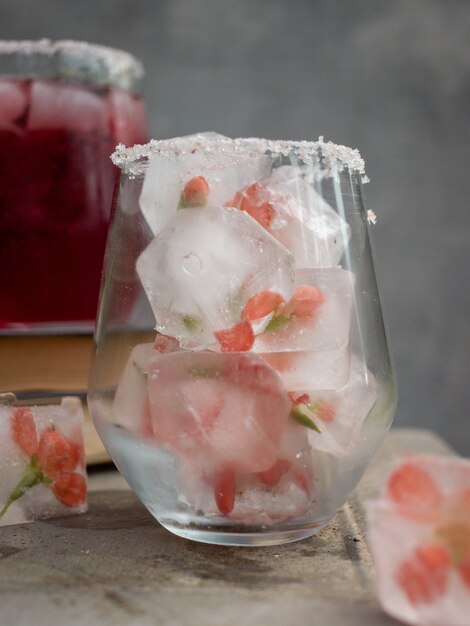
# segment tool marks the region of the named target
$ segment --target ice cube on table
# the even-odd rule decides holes
[[[30,105],[26,126],[30,130],[57,129],[80,132],[98,132],[105,137],[110,131],[110,116],[106,100],[82,85],[74,85],[51,81],[33,81],[31,88]]]
[[[201,458],[206,472],[216,471],[227,468],[235,472],[259,472],[269,469],[277,459],[283,433],[287,425],[290,404],[278,375],[256,355],[226,354],[202,352],[177,352],[156,357],[148,366],[148,388],[153,436],[155,440],[191,462]]]
[[[346,221],[333,209],[304,177],[298,168],[290,166],[282,166],[273,171],[269,178],[242,189],[234,196],[229,204],[249,213],[275,237],[293,253],[296,267],[301,268],[332,267],[338,264],[349,242],[350,229]]]
[[[377,400],[377,382],[375,378],[360,359],[353,355],[351,359],[349,378],[346,384],[339,389],[331,390],[306,390],[302,393],[297,392],[294,396],[303,400],[295,406],[296,411],[312,420],[320,432],[307,428],[309,442],[312,448],[326,452],[339,457],[349,454],[358,444],[362,425]]]
[[[287,300],[293,291],[293,263],[291,254],[273,238],[250,217],[237,210],[213,206],[180,210],[137,259],[137,271],[155,316],[158,331],[173,336],[191,347],[216,345],[214,332],[228,328],[239,321],[243,308],[250,297],[264,290],[278,291]]]
[[[12,80],[5,80],[4,78],[0,78],[0,127],[12,124],[25,113],[28,103],[28,99],[25,87],[20,82]]]
[[[368,506],[368,536],[377,574],[377,590],[382,607],[389,614],[405,623],[420,626],[466,626],[470,612],[470,461],[453,457],[441,457],[406,455],[400,459],[391,472],[379,498]]]
[[[233,196],[237,190],[247,185],[251,182],[267,176],[269,172],[269,158],[265,156],[239,159],[236,155],[225,154],[215,148],[211,155],[197,147],[197,138],[204,138],[224,137],[215,133],[202,133],[195,136],[195,147],[193,152],[175,155],[157,154],[152,155],[145,176],[139,203],[143,214],[154,234],[158,234],[178,210],[182,192],[186,183],[194,177],[203,176],[207,181],[209,186],[208,205],[221,206]]]
[[[87,508],[86,476],[83,437],[83,414],[80,399],[66,396],[59,405],[23,407],[9,406],[0,406],[0,525],[11,524],[85,512]]]

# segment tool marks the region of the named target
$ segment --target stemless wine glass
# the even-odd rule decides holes
[[[112,158],[121,171],[120,187],[107,248],[88,400],[95,424],[111,456],[140,499],[161,524],[178,535],[202,542],[238,545],[267,545],[297,540],[314,534],[328,522],[354,489],[392,421],[395,407],[395,387],[379,300],[361,192],[363,162],[358,152],[329,142],[293,142],[227,138],[210,133],[118,149]]]
[[[111,207],[115,172],[109,158],[118,142],[130,144],[148,141],[144,105],[138,93],[143,70],[140,63],[126,52],[80,42],[39,40],[35,41],[0,41],[0,158],[2,165],[0,176],[0,334],[62,330],[92,332],[95,320],[103,256]]]

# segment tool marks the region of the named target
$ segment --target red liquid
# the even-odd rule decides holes
[[[93,322],[96,312],[105,242],[112,201],[115,171],[109,157],[119,141],[128,145],[147,142],[145,113],[142,101],[133,95],[113,87],[99,87],[42,80],[20,80],[0,78],[0,328],[12,328],[19,324]]]

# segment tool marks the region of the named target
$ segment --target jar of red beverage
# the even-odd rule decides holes
[[[91,330],[95,318],[105,243],[112,202],[115,173],[109,157],[118,142],[130,145],[147,141],[145,109],[138,90],[143,71],[140,62],[126,52],[79,42],[17,41],[0,41],[0,236],[0,332],[57,330],[74,331]]]

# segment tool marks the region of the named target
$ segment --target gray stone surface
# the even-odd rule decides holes
[[[147,69],[145,88],[152,136],[166,137],[210,129],[234,136],[262,135],[286,138],[315,138],[322,134],[334,141],[358,147],[365,158],[372,183],[365,188],[367,204],[380,219],[374,230],[379,274],[397,368],[400,396],[397,424],[422,426],[438,431],[462,453],[470,455],[470,431],[468,427],[470,330],[469,248],[470,216],[470,178],[468,171],[470,136],[469,112],[470,96],[470,2],[464,0],[179,0],[20,0],[1,0],[0,36],[8,38],[79,38],[129,49],[142,59]]]
[[[375,495],[396,454],[407,451],[452,454],[450,447],[428,431],[397,430],[388,435],[381,449],[349,502],[317,536],[295,543],[276,547],[238,548],[198,544],[174,536],[161,527],[137,500],[117,472],[100,472],[91,476],[90,512],[82,516],[0,528],[0,623],[4,626],[89,626],[171,626],[257,626],[264,625],[393,626],[396,622],[382,613],[374,595],[372,566],[365,536],[363,502]]]

